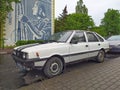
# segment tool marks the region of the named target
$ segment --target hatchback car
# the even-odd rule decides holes
[[[109,52],[114,53],[120,53],[120,35],[112,35],[114,36],[110,36],[107,40],[109,42],[110,48]]]
[[[53,35],[47,43],[43,44],[39,44],[39,43],[27,45],[22,46],[14,48],[13,54],[12,55],[16,63],[16,64],[20,66],[20,68],[27,70],[36,69],[42,69],[42,70],[46,76],[50,78],[59,74],[63,71],[66,66],[66,64],[68,64],[72,62],[87,60],[88,60],[91,58],[95,58],[97,62],[103,62],[104,60],[105,53],[109,50],[109,44],[103,37],[98,34],[94,32],[89,31],[77,30],[69,30],[71,31],[66,31],[57,33]]]

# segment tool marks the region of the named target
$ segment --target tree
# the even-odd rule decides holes
[[[12,7],[12,2],[19,2],[19,0],[0,0],[0,13],[1,17],[0,15],[0,21],[3,22],[5,21],[8,13],[12,10],[13,10]]]
[[[96,32],[106,38],[107,36],[106,32],[104,31],[103,27],[100,26],[96,27],[98,26],[94,27],[93,27],[91,31],[92,31]]]
[[[109,9],[108,9],[106,13],[105,12],[104,17],[101,22],[101,27],[103,27],[105,33],[107,33],[107,36],[118,34],[120,34],[120,15],[119,10]]]
[[[56,32],[57,32],[65,30],[81,30],[79,29],[83,30],[87,30],[89,26],[90,27],[92,27],[90,28],[94,27],[94,23],[91,17],[86,14],[82,14],[74,13],[75,14],[71,14],[67,15],[66,19],[63,21],[65,22],[60,22],[59,18],[58,21],[56,18],[55,23],[55,28],[56,26],[55,31]],[[64,26],[63,24],[64,23]]]
[[[63,19],[68,15],[67,6],[68,5],[66,5],[63,10],[62,15],[61,13],[59,19]]]
[[[3,42],[3,33],[4,29],[7,16],[9,12],[13,10],[12,7],[12,2],[19,2],[19,0],[0,0],[0,46],[2,46],[1,42],[2,44]]]
[[[68,14],[67,7],[67,5],[66,5],[63,10],[62,14],[59,14],[61,15],[57,18],[59,19],[55,19],[55,32],[58,32],[62,30],[58,27],[64,27],[65,25],[65,20]]]
[[[86,6],[84,5],[82,0],[80,0],[77,2],[76,9],[76,13],[87,14],[88,14],[88,10]]]

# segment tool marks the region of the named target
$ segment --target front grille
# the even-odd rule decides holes
[[[24,58],[21,56],[23,56],[23,52],[19,51],[16,50],[16,56],[20,58]]]

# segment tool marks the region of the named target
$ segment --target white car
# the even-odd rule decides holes
[[[14,48],[13,54],[12,55],[15,61],[19,67],[26,70],[37,69],[42,69],[42,70],[47,77],[51,77],[55,76],[59,74],[63,71],[66,66],[66,64],[77,61],[89,60],[91,58],[95,58],[97,62],[103,62],[104,60],[105,54],[109,49],[109,44],[103,37],[98,34],[94,32],[89,31],[77,30],[69,30],[71,31],[60,32],[53,35],[47,43],[43,44],[36,43],[34,44],[25,45],[18,47]]]

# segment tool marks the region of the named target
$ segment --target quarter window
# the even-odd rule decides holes
[[[103,38],[102,38],[98,35],[96,34],[98,38],[101,42],[104,42]]]
[[[99,41],[96,36],[92,33],[91,32],[87,32],[88,42],[98,42]]]

